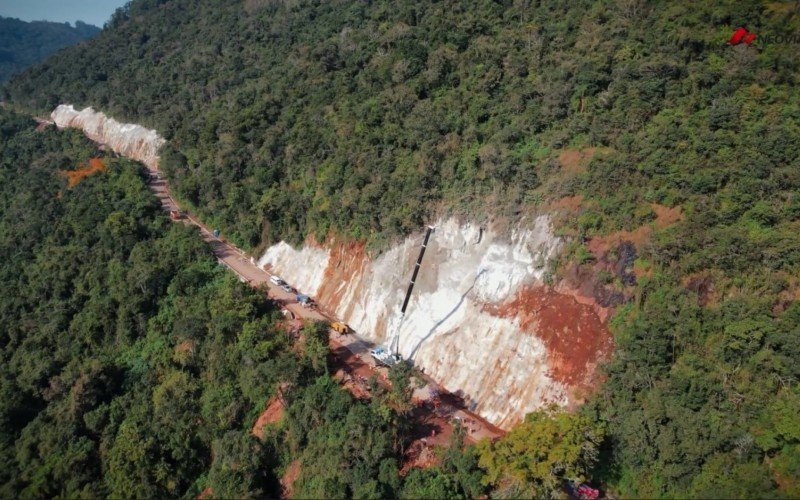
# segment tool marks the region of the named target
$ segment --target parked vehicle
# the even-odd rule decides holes
[[[401,361],[401,357],[398,355],[393,355],[388,351],[381,347],[377,347],[369,351],[370,355],[375,359],[378,365],[391,366],[400,361]]]
[[[291,286],[287,283],[284,282],[281,286],[281,287],[285,292],[290,293],[295,293],[296,290]]]
[[[351,329],[350,328],[347,324],[340,322],[334,322],[331,324],[331,328],[338,333],[343,335],[351,333]]]
[[[278,286],[281,286],[287,283],[284,280],[277,276],[274,275],[269,278],[270,282]]]

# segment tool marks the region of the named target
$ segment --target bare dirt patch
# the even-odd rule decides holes
[[[579,195],[571,196],[564,197],[549,204],[548,211],[558,210],[570,212],[577,212],[581,207],[583,203],[584,199],[583,195]]]
[[[406,476],[411,469],[416,468],[424,469],[436,466],[439,460],[436,453],[436,449],[433,444],[429,443],[424,439],[413,442],[405,451],[403,459],[403,464],[400,470],[400,476]]]
[[[714,277],[706,273],[698,273],[686,276],[682,279],[682,283],[685,288],[697,295],[698,305],[703,306],[716,304],[718,300],[718,295],[715,288],[715,282]]]
[[[649,239],[653,231],[651,226],[646,225],[640,227],[633,231],[619,231],[611,233],[605,236],[591,238],[587,244],[587,249],[594,255],[599,258],[606,254],[611,249],[626,241],[633,243],[637,248],[641,248]]]
[[[291,498],[293,491],[293,485],[299,476],[301,471],[301,465],[299,460],[294,460],[289,465],[280,480],[282,491],[281,498]]]
[[[565,149],[560,152],[558,156],[558,161],[566,172],[574,174],[584,173],[589,162],[598,150],[594,147],[590,147],[582,150],[569,149]]]
[[[502,317],[515,317],[519,319],[522,328],[540,338],[546,345],[551,377],[575,389],[587,389],[596,385],[595,371],[599,363],[609,357],[613,349],[613,340],[606,324],[597,313],[591,303],[579,301],[576,296],[560,293],[549,287],[537,286],[521,288],[514,299],[493,310],[489,309],[492,313]]]
[[[641,248],[649,240],[653,233],[653,226],[657,229],[664,229],[682,220],[683,216],[682,209],[679,207],[672,208],[657,204],[651,203],[650,205],[656,215],[656,217],[652,224],[643,225],[632,231],[617,231],[601,237],[595,237],[590,239],[587,245],[588,250],[593,253],[596,257],[601,257],[611,249],[626,241],[633,243],[637,248]]]
[[[654,203],[651,203],[650,206],[656,214],[655,226],[659,229],[663,229],[683,220],[684,215],[680,206],[672,207],[672,208]]]
[[[260,439],[263,439],[265,428],[267,425],[275,423],[281,420],[285,411],[285,406],[283,400],[278,396],[276,396],[271,399],[266,408],[258,418],[255,423],[252,429],[252,434]]]
[[[86,166],[73,170],[61,170],[60,174],[67,178],[68,184],[68,188],[72,188],[78,184],[84,179],[89,176],[99,172],[105,172],[109,169],[100,158],[92,158]]]

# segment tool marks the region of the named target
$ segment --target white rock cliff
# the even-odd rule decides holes
[[[92,140],[107,145],[115,152],[132,159],[139,161],[152,168],[158,168],[158,152],[165,141],[156,131],[147,129],[139,125],[120,123],[104,114],[89,107],[77,112],[72,105],[59,105],[50,115],[58,128],[74,127],[81,129]]]
[[[570,401],[568,387],[551,377],[546,346],[536,331],[525,331],[517,318],[493,314],[486,305],[502,305],[511,300],[523,286],[540,286],[549,261],[560,249],[562,242],[553,233],[548,216],[539,216],[527,228],[514,231],[508,241],[491,231],[450,219],[439,222],[429,244],[405,318],[400,325],[400,308],[422,241],[421,233],[410,237],[372,261],[358,256],[331,255],[331,250],[309,245],[297,250],[282,242],[268,249],[259,261],[292,282],[300,290],[311,295],[346,321],[362,336],[383,345],[398,327],[400,352],[451,391],[460,391],[480,414],[496,425],[507,428],[522,419],[526,413],[552,403],[564,405]]]

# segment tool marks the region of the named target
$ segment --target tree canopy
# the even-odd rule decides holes
[[[647,235],[635,243],[608,244],[626,269],[600,276],[611,295],[622,297],[611,323],[617,348],[601,388],[576,416],[533,417],[521,429],[542,429],[549,440],[568,432],[558,426],[586,418],[606,431],[594,477],[622,495],[642,497],[797,495],[800,460],[793,416],[800,370],[800,101],[797,88],[800,46],[793,42],[800,24],[797,2],[489,1],[318,2],[135,0],[118,11],[101,35],[21,74],[3,86],[3,97],[19,108],[48,112],[59,103],[91,106],[160,131],[169,141],[161,161],[181,200],[244,247],[256,250],[279,239],[298,242],[310,234],[367,240],[377,249],[441,214],[510,221],[546,211],[557,215],[558,232],[570,241],[555,278],[573,265],[592,273],[598,257],[589,244]],[[325,374],[319,342],[313,340],[301,360],[279,355],[285,342],[248,325],[245,343],[264,347],[257,362],[243,345],[234,360],[210,348],[182,349],[173,362],[160,336],[226,347],[263,306],[238,304],[251,296],[231,284],[210,290],[200,283],[221,281],[196,244],[173,227],[157,237],[143,216],[156,210],[130,168],[88,178],[56,200],[54,177],[30,177],[26,189],[2,199],[9,264],[0,270],[11,287],[2,305],[8,331],[0,342],[21,353],[3,368],[18,373],[1,389],[11,407],[0,422],[33,422],[15,431],[29,444],[2,456],[28,472],[17,476],[43,496],[58,483],[30,471],[66,475],[59,462],[35,461],[33,451],[60,448],[73,460],[83,460],[98,438],[84,431],[65,444],[40,415],[49,395],[69,392],[81,377],[118,380],[117,364],[82,365],[73,360],[75,348],[123,352],[126,371],[154,382],[134,392],[155,411],[121,419],[116,409],[90,417],[91,425],[114,425],[105,443],[115,443],[120,428],[129,436],[149,436],[140,449],[106,455],[120,460],[159,456],[161,466],[124,479],[160,488],[144,492],[162,495],[187,486],[167,479],[189,472],[174,457],[199,457],[221,438],[235,450],[247,449],[236,437],[212,432],[197,446],[143,430],[162,407],[188,416],[198,406],[226,432],[273,391],[252,382],[254,373],[274,374],[295,363],[310,391]],[[379,474],[389,456],[376,446],[372,463],[354,453],[347,461],[362,472],[337,479],[326,475],[327,454],[303,458],[320,478],[303,478],[301,491],[312,495],[329,486],[336,492],[370,495],[394,486]],[[530,455],[527,463],[514,464],[503,441],[487,449],[482,462],[493,486],[510,481],[537,493],[552,487],[542,478],[549,456]],[[39,142],[13,146],[29,152],[3,154],[15,165],[66,167],[89,158],[64,156],[63,150],[80,152],[74,135],[54,140],[45,162],[33,153]],[[407,475],[409,497],[468,491],[443,468]],[[121,179],[102,204],[72,198],[104,178]],[[209,363],[234,378],[208,393],[197,379]],[[335,434],[357,428],[309,410],[312,420]],[[297,423],[297,446],[323,447],[315,433]],[[739,25],[758,35],[753,44],[726,43]],[[163,248],[188,258],[185,270],[159,260]],[[204,296],[210,311],[186,298],[171,306],[163,293]],[[538,449],[537,437],[511,433],[509,442]],[[38,264],[22,273],[18,258]],[[98,245],[98,256],[85,256],[88,245]],[[89,407],[77,396],[72,412]],[[48,356],[32,356],[47,345]],[[7,176],[24,175],[9,166]]]
[[[58,50],[91,38],[99,33],[101,29],[78,20],[73,27],[66,23],[60,23],[41,21],[27,22],[12,18],[0,17],[0,83],[28,67],[40,62]]]

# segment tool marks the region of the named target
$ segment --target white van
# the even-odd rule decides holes
[[[270,281],[274,284],[278,286],[280,286],[284,284],[286,282],[279,277],[274,275],[270,277]]]

